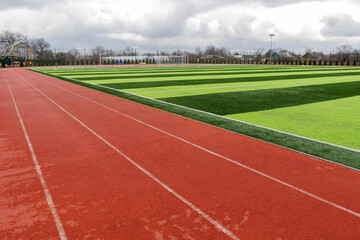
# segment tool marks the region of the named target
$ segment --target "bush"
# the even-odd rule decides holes
[[[3,58],[1,61],[1,67],[4,68],[5,68],[5,60]]]
[[[357,64],[356,58],[355,60],[354,58],[353,65],[354,66],[358,65]]]
[[[327,60],[325,58],[324,62],[324,65],[327,65]]]
[[[24,67],[24,62],[22,61],[20,61],[20,67]]]
[[[350,59],[348,59],[347,62],[347,66],[350,66]]]
[[[317,61],[315,60],[313,60],[313,65],[317,65]]]

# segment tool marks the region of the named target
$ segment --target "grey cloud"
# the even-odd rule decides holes
[[[322,19],[322,22],[326,25],[321,29],[321,34],[325,36],[345,37],[349,37],[360,36],[360,22],[358,22],[354,21],[352,17],[350,15],[344,14],[338,14],[334,15],[330,15],[326,16]]]
[[[215,0],[183,0],[182,3],[186,5],[191,6],[192,11],[196,11],[200,12],[210,10],[214,8],[223,7],[225,6],[239,4],[239,5],[244,4],[251,4],[256,3],[262,5],[266,7],[277,7],[282,6],[299,3],[310,2],[321,2],[332,1],[330,0],[221,0],[223,1]],[[352,0],[355,1],[357,0]]]
[[[0,3],[1,7],[0,11],[11,9],[17,9],[21,8],[32,9],[38,9],[46,6],[50,6],[54,5],[63,4],[67,2],[69,0],[45,0],[47,1],[39,0],[22,0],[12,1],[2,0]]]
[[[294,4],[308,2],[322,2],[331,1],[329,0],[255,0],[253,1],[258,2],[264,5],[264,6],[271,7],[285,6],[286,5]]]

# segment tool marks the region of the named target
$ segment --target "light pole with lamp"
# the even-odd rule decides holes
[[[271,40],[270,47],[270,66],[272,62],[272,60],[271,62],[272,48],[272,38],[276,35],[274,34],[269,34]]]

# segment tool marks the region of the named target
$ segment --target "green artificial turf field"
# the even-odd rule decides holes
[[[342,146],[360,151],[360,68],[352,67],[298,66],[240,65],[218,65],[216,66],[159,67],[77,68],[40,69],[44,74],[54,74],[84,82],[96,84],[151,98],[192,108],[241,121]],[[140,102],[228,129],[331,160],[355,167],[360,168],[360,152],[346,150],[285,135],[281,133],[244,124],[210,115],[181,109],[159,103],[153,103],[149,100],[115,92],[107,89],[106,92]]]

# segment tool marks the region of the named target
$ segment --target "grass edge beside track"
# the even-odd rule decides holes
[[[342,148],[311,140],[278,132],[272,130],[222,117],[195,110],[174,105],[170,103],[163,102],[153,99],[125,92],[121,90],[107,88],[103,86],[80,81],[41,71],[33,69],[29,69],[29,70],[52,77],[103,92],[122,98],[142,104],[185,117],[206,123],[218,127],[257,139],[274,144],[329,161],[356,169],[360,169],[360,153]]]

